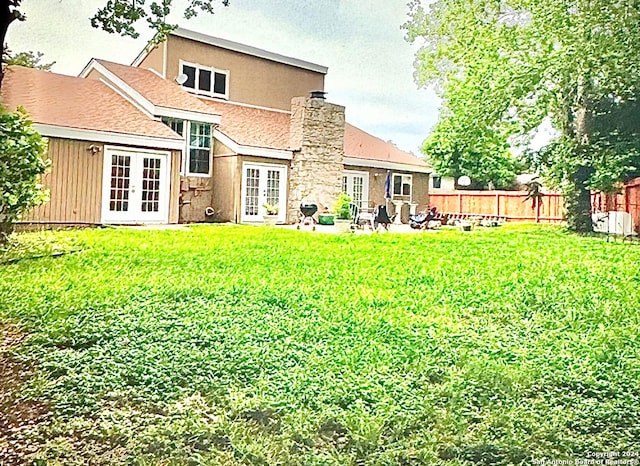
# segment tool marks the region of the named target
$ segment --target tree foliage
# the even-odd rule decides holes
[[[604,187],[612,182],[608,176],[598,176],[606,171],[612,176],[616,170],[598,170],[598,166],[613,165],[618,168],[625,157],[610,156],[617,146],[610,143],[606,152],[600,142],[608,139],[596,134],[594,124],[599,106],[606,99],[618,103],[633,99],[638,92],[638,73],[640,69],[640,30],[636,27],[640,18],[640,4],[626,0],[437,0],[426,7],[417,2],[410,3],[410,19],[405,25],[409,41],[421,43],[416,59],[416,76],[419,84],[437,86],[441,91],[445,107],[452,117],[462,122],[455,133],[456,139],[471,142],[485,136],[508,146],[525,145],[545,119],[549,119],[561,136],[546,149],[549,171],[569,196],[568,219],[575,228],[591,230],[589,208],[579,202],[588,188]]]
[[[467,138],[461,137],[465,130],[465,124],[463,120],[452,115],[442,116],[435,129],[422,145],[422,150],[429,162],[438,174],[455,178],[465,175],[472,180],[471,189],[483,189],[491,187],[498,189],[509,189],[514,183],[516,174],[519,170],[520,164],[510,155],[506,141],[493,131],[477,132]]]
[[[155,32],[154,41],[161,42],[169,32],[175,29],[178,25],[168,23],[167,19],[173,10],[175,0],[107,0],[106,4],[97,10],[96,14],[91,19],[91,25],[96,28],[100,28],[110,33],[116,33],[134,38],[138,37],[137,27],[140,21],[146,21],[147,25]],[[4,45],[7,31],[10,25],[15,21],[23,21],[27,18],[20,10],[22,0],[3,0],[0,4],[0,44]],[[214,6],[218,0],[186,0],[186,5],[184,11],[184,17],[188,19],[195,16],[200,12],[214,14]],[[228,6],[231,0],[219,0],[220,5]],[[3,71],[0,66],[0,87],[2,82]]]
[[[41,70],[50,71],[55,62],[45,63],[41,62],[44,56],[43,52],[37,52],[29,51],[12,53],[9,49],[5,48],[4,51],[4,63],[7,65],[15,65],[38,69]]]
[[[178,27],[176,24],[167,23],[166,20],[172,10],[174,0],[108,0],[105,6],[99,9],[91,20],[91,25],[96,28],[100,28],[110,33],[115,33],[135,38],[139,36],[136,27],[139,21],[145,20],[150,28],[156,32],[154,41],[162,41],[170,31]],[[201,12],[213,14],[216,0],[188,0],[184,12],[184,19],[192,18]],[[229,6],[230,0],[220,0],[221,5]]]
[[[42,138],[33,128],[24,111],[20,109],[12,113],[6,111],[0,108],[0,242],[4,241],[11,231],[13,223],[30,208],[46,200],[46,193],[40,183],[40,177],[48,167],[50,161],[43,159],[46,152],[46,143]]]

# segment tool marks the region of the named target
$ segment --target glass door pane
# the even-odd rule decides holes
[[[245,195],[245,210],[244,214],[248,216],[257,216],[259,212],[260,182],[260,170],[257,168],[246,168]]]
[[[275,206],[279,206],[280,200],[280,170],[267,170],[267,176],[266,199],[266,203]]]
[[[111,158],[111,177],[110,186],[109,211],[114,212],[129,212],[130,182],[131,184],[131,156],[127,155],[118,155],[114,154]]]
[[[143,162],[142,177],[141,181],[142,185],[141,196],[141,212],[159,212],[160,208],[160,185],[161,163],[161,159],[155,158],[143,157]]]
[[[350,193],[353,203],[357,205],[361,208],[366,207],[361,204],[363,204],[364,182],[364,178],[361,176],[353,176],[353,183],[352,192]]]

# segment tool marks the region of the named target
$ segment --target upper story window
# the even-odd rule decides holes
[[[393,196],[411,196],[412,188],[412,175],[402,174],[393,174]]]
[[[436,189],[440,189],[441,187],[442,181],[442,177],[437,175],[433,175],[435,176],[432,176],[432,188]]]
[[[189,63],[181,61],[180,66],[181,73],[187,77],[182,86],[199,94],[228,99],[228,79],[229,71],[225,70],[219,70],[214,68],[196,64]]]

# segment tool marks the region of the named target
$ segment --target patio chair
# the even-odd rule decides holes
[[[373,230],[373,214],[368,209],[364,209],[360,208],[357,204],[353,203],[350,206],[352,217],[352,228],[363,229],[366,225]]]
[[[386,206],[382,205],[378,205],[375,209],[373,215],[374,219],[373,220],[374,231],[377,231],[379,225],[383,226],[385,230],[389,231],[389,226],[394,220],[396,214],[389,218],[388,212]]]
[[[425,230],[430,227],[430,222],[436,219],[437,213],[436,207],[432,207],[428,212],[423,212],[416,215],[410,216],[410,227],[413,229],[418,229]]]
[[[353,231],[358,228],[358,220],[360,211],[360,207],[355,203],[350,203],[349,208],[350,208],[351,218],[351,230]]]

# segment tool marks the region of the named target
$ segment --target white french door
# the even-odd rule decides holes
[[[241,222],[264,222],[263,216],[266,214],[265,204],[269,204],[278,207],[278,222],[286,222],[286,205],[287,169],[285,166],[264,164],[244,163],[243,166],[241,216]]]
[[[131,150],[105,147],[104,162],[102,223],[168,223],[169,194],[169,153],[162,152]]]
[[[369,182],[369,175],[367,172],[349,171],[344,171],[343,174],[342,190],[351,198],[353,203],[358,205],[361,208],[368,208]]]

